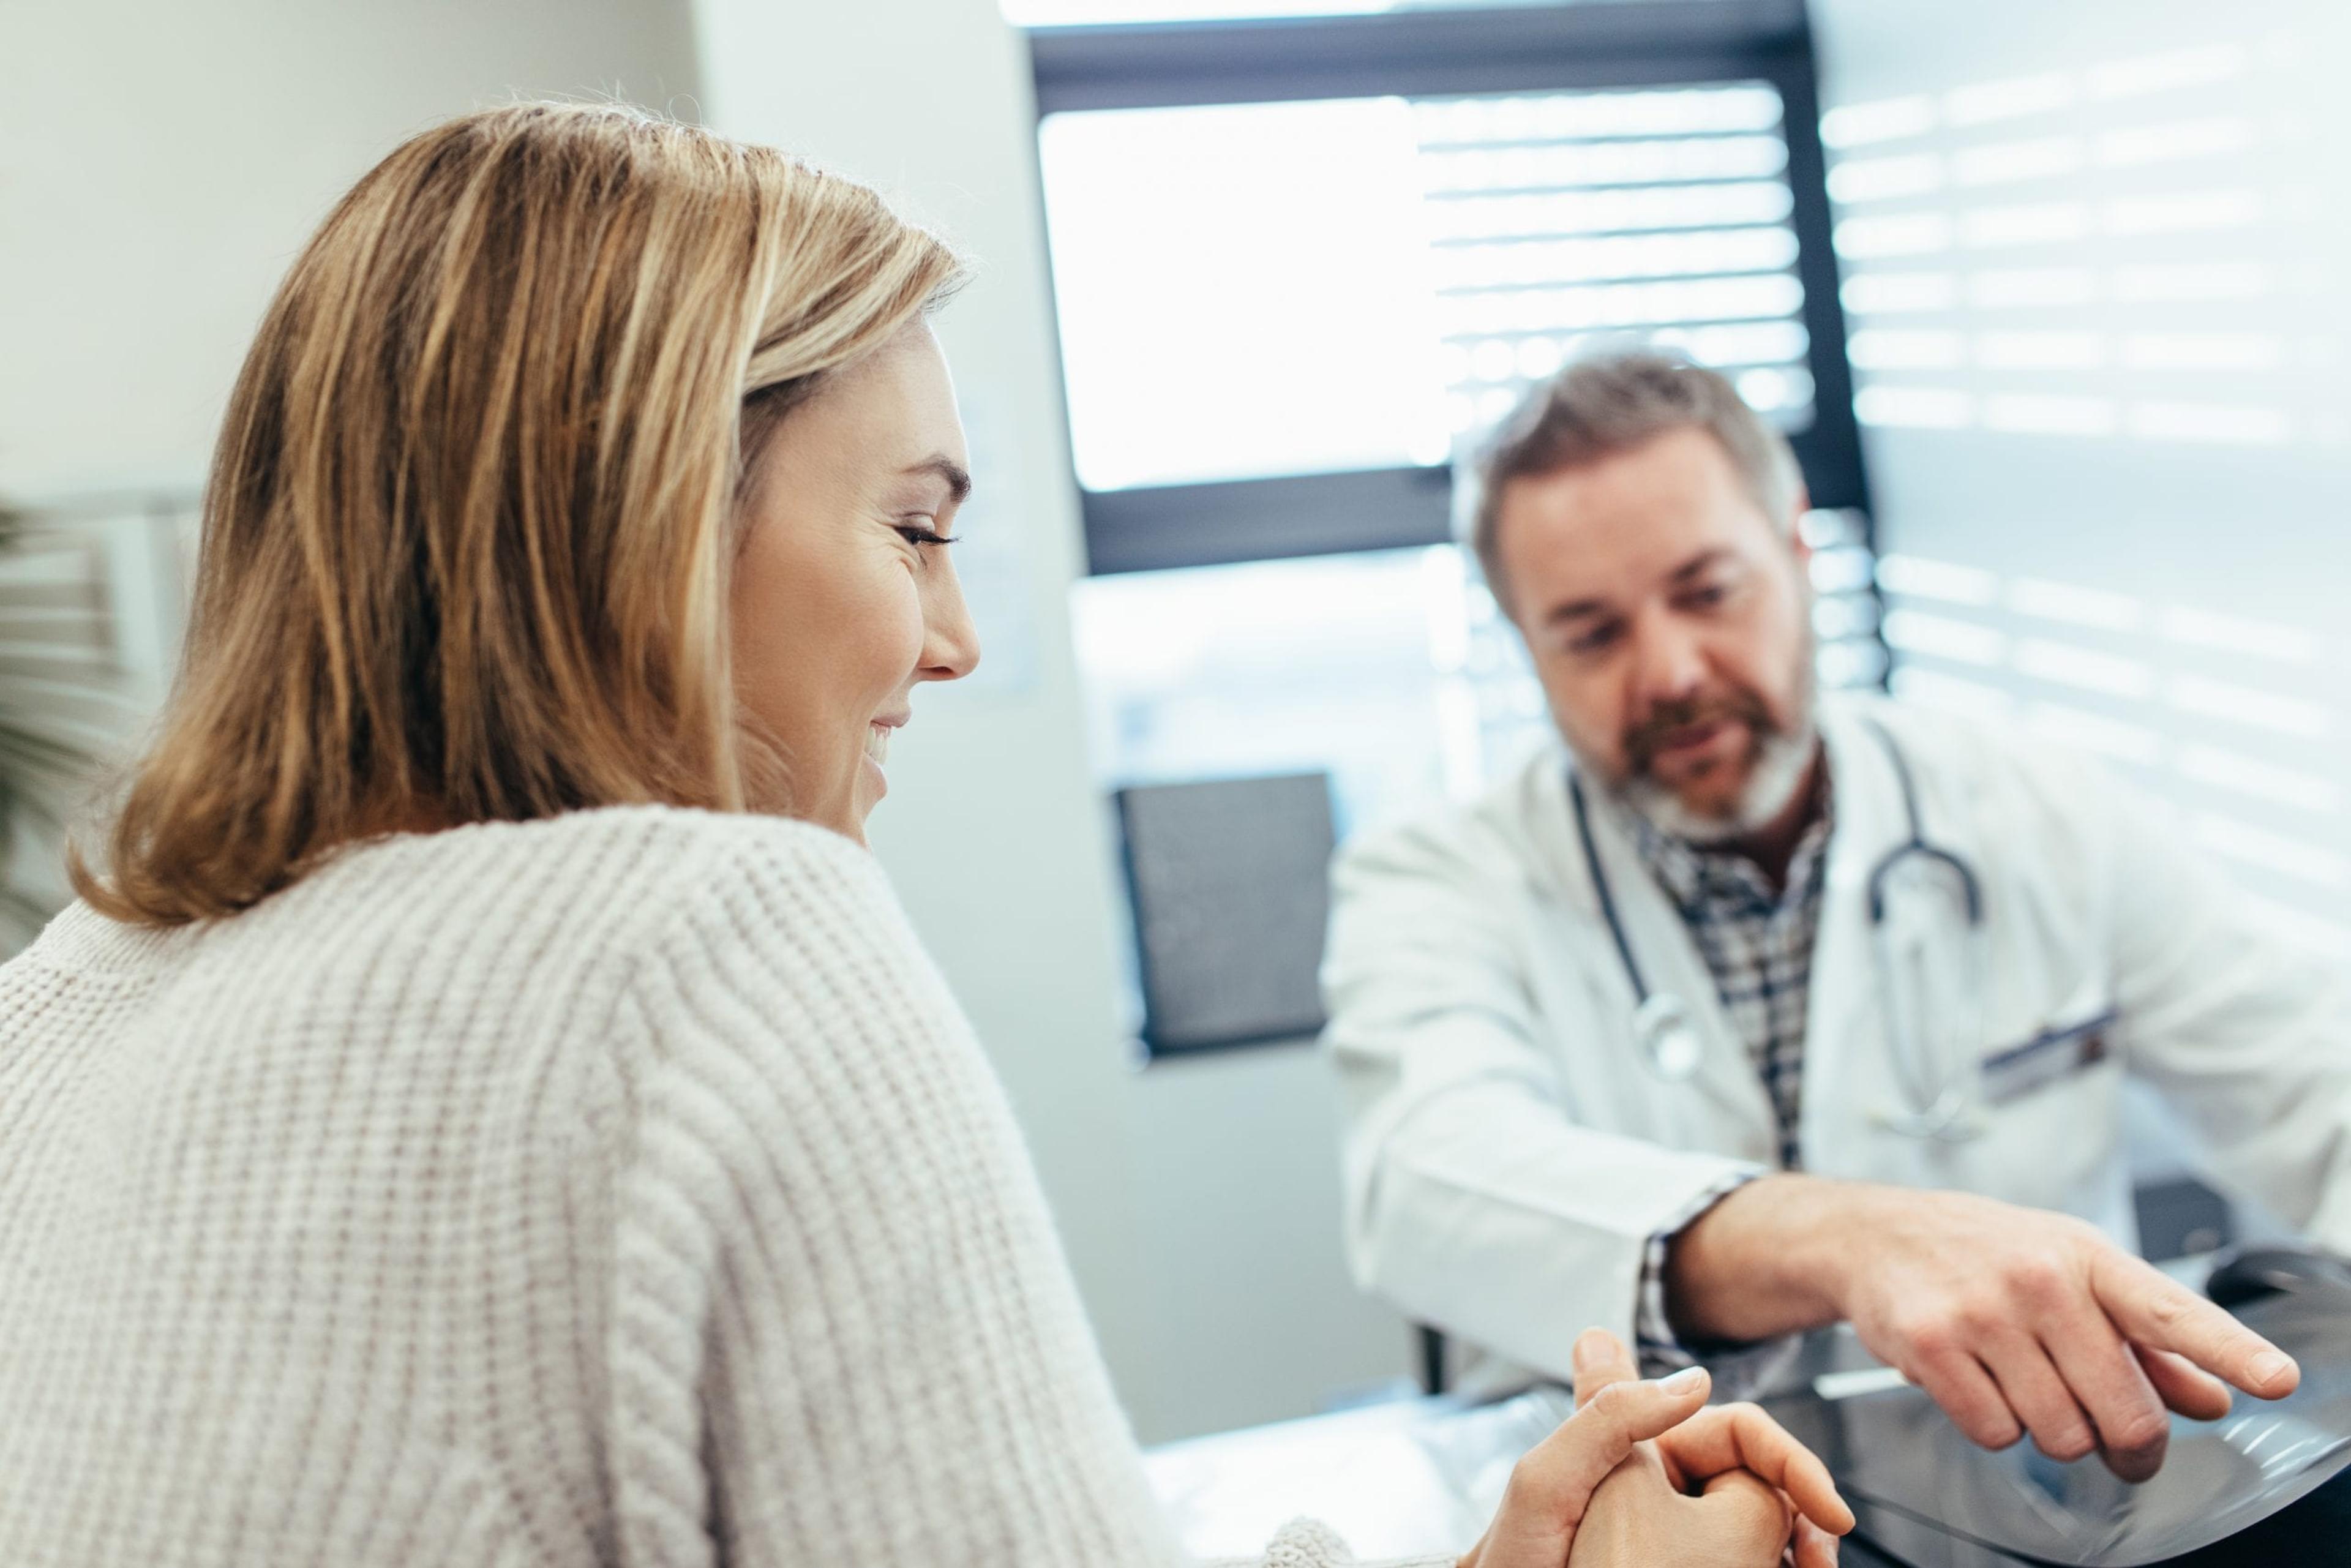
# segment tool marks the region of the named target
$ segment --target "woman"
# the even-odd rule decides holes
[[[978,655],[946,549],[967,465],[946,371],[924,318],[956,279],[956,258],[864,190],[768,152],[619,110],[520,105],[454,121],[402,146],[348,194],[291,270],[249,353],[215,457],[186,663],[152,749],[131,777],[99,863],[74,868],[81,900],[0,975],[0,1551],[6,1563],[1153,1563],[1175,1562],[997,1084],[861,841],[914,686],[967,674]],[[1613,1343],[1593,1343],[1584,1411],[1522,1462],[1474,1568],[1778,1560],[1798,1501],[1819,1525],[1849,1523],[1818,1463],[1754,1411],[1696,1413],[1705,1381],[1639,1384]],[[1327,1535],[1299,1526],[1268,1561],[1337,1561]]]

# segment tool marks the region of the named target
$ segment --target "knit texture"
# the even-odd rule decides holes
[[[16,1568],[574,1564],[1165,1564],[1181,1557],[1149,1491],[999,1085],[869,854],[805,824],[635,807],[380,841],[350,850],[247,914],[168,933],[127,928],[76,905],[0,973],[0,1563]],[[1327,1531],[1290,1529],[1266,1561],[1302,1568],[1346,1561]]]

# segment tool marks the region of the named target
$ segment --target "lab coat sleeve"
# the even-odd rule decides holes
[[[2351,1255],[2351,992],[2344,970],[2253,899],[2233,887],[2145,804],[2107,786],[2098,791],[2102,812],[2113,825],[2109,877],[2117,1037],[2126,1062],[2193,1124],[2206,1144],[2216,1179],[2259,1200],[2324,1247]]]
[[[1583,1329],[1598,1324],[1632,1343],[1646,1241],[1711,1191],[1757,1167],[1731,1158],[1675,1150],[1585,1125],[1569,1101],[1552,1056],[1554,1050],[1630,1050],[1625,1041],[1549,1039],[1560,1024],[1537,1013],[1510,912],[1523,902],[1508,874],[1487,867],[1447,835],[1425,829],[1358,841],[1337,862],[1324,977],[1329,1019],[1324,1040],[1342,1087],[1347,1248],[1357,1282],[1411,1317],[1562,1379],[1572,1375],[1571,1345]]]

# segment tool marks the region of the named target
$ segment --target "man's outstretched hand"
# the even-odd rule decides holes
[[[2210,1301],[2121,1249],[2081,1219],[1975,1196],[1777,1175],[1734,1191],[1674,1240],[1667,1267],[1668,1306],[1677,1329],[1700,1337],[1754,1341],[1849,1319],[1868,1350],[1928,1392],[1968,1437],[1987,1448],[2005,1448],[2029,1434],[2045,1454],[2069,1463],[2095,1451],[2123,1479],[2146,1480],[2162,1465],[2172,1412],[2207,1421],[2228,1413],[2231,1386],[2262,1399],[2283,1397],[2299,1384],[2293,1359]]]

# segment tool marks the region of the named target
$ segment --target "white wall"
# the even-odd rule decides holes
[[[1330,1394],[1407,1371],[1409,1341],[1401,1322],[1353,1292],[1340,1260],[1335,1113],[1324,1067],[1302,1048],[1135,1070],[1119,1020],[1112,860],[1087,763],[1067,626],[1067,589],[1082,567],[1050,334],[1025,50],[989,0],[862,0],[855,5],[778,5],[771,0],[697,0],[705,115],[717,130],[791,148],[879,185],[980,257],[980,276],[941,319],[940,334],[958,373],[980,486],[960,549],[990,661],[969,686],[921,693],[915,724],[893,746],[892,796],[874,819],[873,841],[1009,1083],[1118,1385],[1146,1441],[1310,1412]]]
[[[1832,151],[1852,340],[1889,596],[1897,693],[1981,709],[2100,752],[2122,778],[2170,805],[2180,828],[2309,936],[2351,957],[2351,648],[2340,610],[2351,582],[2351,428],[2344,380],[2351,240],[2339,214],[2351,133],[2342,87],[2351,16],[2337,0],[1813,0]],[[2132,1160],[2149,1177],[2196,1167],[2193,1138],[2147,1094],[2129,1106]],[[2248,1207],[2239,1223],[2256,1233],[2275,1223]]]
[[[403,136],[439,118],[520,96],[627,96],[692,110],[695,65],[687,0],[0,0],[0,501],[66,510],[37,550],[0,568],[16,597],[0,620],[6,658],[35,653],[45,700],[18,688],[82,744],[115,749],[162,696],[180,633],[180,532],[253,328],[290,259],[338,195]],[[65,887],[56,841],[16,822],[7,880],[54,900]]]
[[[616,95],[692,110],[695,66],[685,0],[0,0],[0,497],[141,484],[189,486],[200,479],[221,408],[257,318],[293,254],[338,195],[403,135],[437,119],[516,96]]]
[[[2341,609],[2351,585],[2350,230],[2341,217],[2351,118],[2344,87],[2351,12],[2337,0],[1814,0],[1832,164],[1852,340],[1894,620],[1897,691],[1997,709],[2093,750],[2179,810],[2181,829],[2320,940],[2351,955],[2351,648]]]

